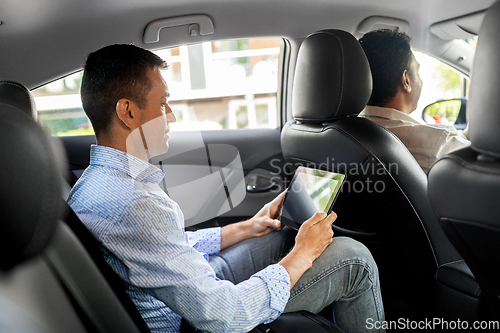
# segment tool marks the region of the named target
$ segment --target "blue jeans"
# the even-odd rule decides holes
[[[346,332],[368,332],[366,320],[370,318],[374,321],[384,321],[384,311],[381,297],[378,270],[369,250],[362,244],[352,239],[345,237],[334,237],[332,242],[326,249],[320,257],[315,260],[311,268],[305,272],[293,288],[284,312],[292,312],[300,310],[306,310],[316,314],[331,303],[333,307],[335,323]],[[281,232],[276,231],[262,237],[248,239],[222,251],[218,255],[210,256],[210,263],[218,278],[231,281],[236,284],[245,280],[270,264],[277,263],[293,247],[296,231],[286,226]]]

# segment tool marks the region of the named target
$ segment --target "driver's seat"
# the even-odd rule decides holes
[[[439,226],[427,196],[427,179],[425,174],[407,149],[396,136],[386,129],[367,119],[358,116],[365,106],[371,94],[372,82],[369,64],[359,43],[351,34],[338,30],[322,30],[309,35],[301,45],[298,56],[292,98],[292,111],[294,119],[284,126],[281,137],[282,151],[288,165],[301,165],[326,169],[347,174],[347,180],[334,208],[339,217],[334,224],[336,235],[345,235],[360,240],[370,249],[379,267],[384,302],[388,319],[419,313],[430,317],[429,304],[438,268],[461,258]],[[284,170],[289,175],[291,170]]]

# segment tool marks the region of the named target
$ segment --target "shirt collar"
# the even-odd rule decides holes
[[[418,124],[422,124],[418,120],[398,110],[392,108],[388,108],[375,106],[366,106],[360,115],[367,117],[374,117],[392,120],[400,120]]]
[[[135,180],[141,182],[158,184],[163,179],[164,175],[162,171],[154,165],[126,152],[105,146],[95,145],[91,145],[90,160],[90,165],[101,165],[119,170],[125,173]]]

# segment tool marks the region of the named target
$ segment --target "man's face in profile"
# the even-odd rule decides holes
[[[169,147],[168,143],[170,127],[170,123],[175,122],[176,118],[167,101],[169,96],[168,87],[161,74],[160,69],[151,70],[148,74],[152,84],[152,88],[149,92],[146,98],[146,107],[140,110],[141,123],[141,127],[133,131],[140,131],[140,136],[145,149],[147,149],[149,158],[167,152]],[[131,137],[138,138],[137,133],[131,133]]]
[[[411,59],[409,69],[409,75],[411,79],[412,86],[411,97],[412,106],[412,110],[415,110],[417,107],[423,85],[423,82],[419,74],[419,70],[420,66],[412,52]]]

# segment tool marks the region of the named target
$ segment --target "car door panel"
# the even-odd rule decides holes
[[[182,208],[187,227],[200,227],[222,225],[250,217],[283,190],[284,184],[281,178],[283,163],[280,141],[280,131],[276,129],[244,129],[240,130],[229,130],[193,132],[172,132],[169,141],[170,148],[166,155],[154,157],[149,161],[162,169],[166,176],[160,185]],[[70,184],[73,185],[89,164],[90,145],[97,143],[94,136],[60,137],[65,147],[70,167]],[[247,185],[249,185],[252,192],[247,192]]]

